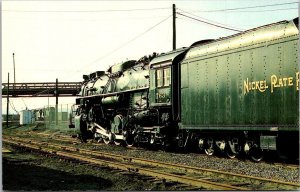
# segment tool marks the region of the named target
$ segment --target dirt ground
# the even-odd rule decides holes
[[[144,181],[142,176],[128,174],[114,170],[104,168],[96,167],[90,165],[73,163],[63,161],[57,158],[51,158],[32,153],[29,153],[25,151],[16,150],[6,145],[5,144],[4,148],[12,151],[3,153],[3,189],[12,191],[26,190],[24,191],[35,190],[40,191],[44,190],[57,191],[90,190],[94,191],[105,190],[128,190],[132,191],[139,190],[175,190],[170,186],[165,186],[164,182],[157,181],[157,182]]]
[[[90,190],[88,191],[110,190],[114,191],[119,190],[133,191],[158,190],[181,190],[161,180],[147,180],[143,176],[131,174],[110,169],[103,167],[98,167],[86,164],[80,164],[73,162],[67,162],[56,157],[51,157],[16,148],[3,143],[4,148],[9,150],[11,152],[2,152],[3,158],[3,190],[16,191],[22,190],[29,191],[83,191]],[[49,132],[41,126],[29,126],[25,127],[17,127],[3,130],[3,135],[13,135],[18,132],[29,131],[35,130]],[[48,131],[53,133],[54,130]]]

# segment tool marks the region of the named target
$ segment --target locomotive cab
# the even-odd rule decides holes
[[[177,95],[176,95],[178,84],[177,86],[178,79],[177,81],[178,75],[178,67],[179,63],[182,59],[187,49],[188,48],[182,48],[168,53],[162,54],[151,61],[150,66],[150,76],[149,99],[149,103],[150,107],[156,108],[160,110],[164,110],[170,118],[170,122],[174,120],[176,115],[173,108],[178,106],[175,104],[176,100]]]
[[[160,55],[151,61],[150,66],[149,104],[149,109],[157,112],[157,125],[153,127],[151,131],[156,134],[152,136],[154,144],[156,142],[162,145],[168,145],[172,143],[177,134],[177,123],[176,123],[178,115],[178,89],[178,68],[179,64],[188,48],[181,48],[176,50],[166,53]]]

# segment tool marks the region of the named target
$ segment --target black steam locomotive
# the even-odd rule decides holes
[[[110,67],[107,72],[101,71],[83,76],[84,80],[79,97],[76,101],[77,110],[73,121],[70,126],[80,129],[82,140],[90,138],[107,143],[123,144],[128,146],[137,145],[146,145],[166,147],[176,146],[181,147],[192,146],[204,151],[208,155],[212,155],[217,151],[223,152],[231,158],[242,152],[250,155],[253,160],[261,161],[264,150],[275,150],[285,155],[299,156],[299,86],[298,43],[299,39],[298,18],[290,21],[283,21],[263,26],[223,38],[196,42],[189,47],[178,49],[167,53],[150,55],[137,60],[130,60]]]

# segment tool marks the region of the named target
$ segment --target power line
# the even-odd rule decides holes
[[[9,102],[9,103],[12,109],[18,114],[20,113],[16,110],[14,105],[12,101]]]
[[[210,20],[207,19],[191,13],[181,9],[177,9],[187,14],[189,14],[193,16],[194,17],[196,17],[207,22],[218,24],[218,25],[233,29],[240,30],[238,31],[243,31],[243,29],[231,26],[225,24]]]
[[[162,23],[171,17],[173,15],[171,15],[169,16],[156,24],[153,26],[147,29],[147,30],[136,36],[130,40],[128,41],[116,48],[106,54],[95,60],[89,64],[81,68],[80,70],[82,70],[82,69],[92,65],[93,64],[99,61],[100,60],[101,60],[110,55],[116,51],[122,48],[133,41],[150,31],[154,28]]]
[[[160,7],[162,8],[157,8],[139,9],[116,9],[98,10],[1,10],[4,12],[27,12],[46,13],[76,13],[80,12],[85,13],[92,13],[109,12],[124,12],[141,11],[147,11],[158,10],[169,9],[169,7]]]
[[[294,4],[298,4],[298,2],[289,2],[291,3],[287,3],[273,4],[264,5],[256,6],[242,7],[234,8],[226,9],[210,10],[196,10],[192,12],[216,12],[231,11],[237,10],[250,9],[256,8],[269,7],[276,6],[285,5]]]
[[[221,28],[237,32],[242,32],[242,31],[234,29],[227,27],[226,27],[219,25],[215,24],[205,21],[192,17],[186,15],[178,12],[176,13],[178,14],[185,17],[198,21],[206,24]]]
[[[51,13],[51,12],[55,13],[64,12],[68,13],[77,12],[84,12],[82,13],[88,12],[86,13],[92,12],[90,13],[97,12],[124,12],[139,11],[143,11],[160,10],[169,9],[169,7],[160,7],[158,8],[149,8],[131,9],[116,9],[90,10],[2,10],[2,12],[34,12],[41,13],[39,12]],[[240,7],[227,9],[209,10],[196,10],[192,12],[213,12],[230,11],[248,9],[259,8],[277,6],[283,5],[298,4],[298,2],[290,2],[288,3],[270,4],[266,5],[254,6],[244,7]],[[287,9],[278,9],[281,10],[289,10]],[[295,9],[297,8],[293,8],[291,9]]]
[[[229,13],[233,13],[248,12],[266,12],[277,11],[292,10],[298,10],[298,8],[284,8],[280,9],[276,9],[262,10],[255,10],[241,11],[229,11]]]
[[[26,107],[27,110],[28,108],[23,98],[22,99],[23,102]]]

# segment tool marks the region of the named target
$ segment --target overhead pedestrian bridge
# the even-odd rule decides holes
[[[2,96],[6,98],[8,94],[11,97],[56,97],[56,93],[57,91],[57,96],[61,97],[76,96],[80,91],[80,90],[82,83],[80,82],[39,82],[35,83],[2,83]]]

